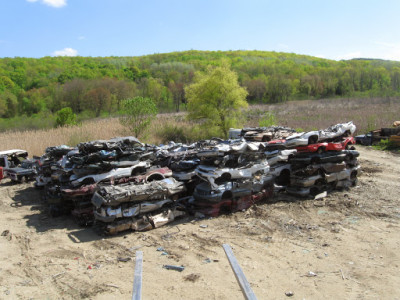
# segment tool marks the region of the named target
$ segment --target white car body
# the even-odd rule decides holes
[[[360,166],[356,166],[356,167],[346,169],[342,171],[328,174],[325,174],[325,178],[328,183],[336,181],[349,180],[350,180],[354,171],[355,172],[356,176],[360,168]]]
[[[324,178],[319,174],[311,176],[304,178],[293,176],[291,178],[291,185],[301,187],[309,187],[313,186],[316,182],[318,180]]]
[[[337,124],[330,127],[324,130],[320,130],[318,136],[319,134],[319,141],[323,141],[328,139],[332,139],[336,137],[339,137],[348,132],[352,135],[353,135],[356,129],[356,127],[351,120],[350,122],[346,123]]]
[[[115,208],[111,207],[102,207],[95,212],[95,214],[100,216],[104,218],[111,218],[110,222],[114,218],[133,217],[138,216],[136,215],[147,213],[155,210],[160,208],[166,204],[172,203],[173,201],[169,199],[166,199],[153,202],[144,202],[137,204],[133,204],[132,206],[123,208],[124,207],[119,206]]]
[[[218,168],[213,166],[201,165],[197,167],[195,171],[196,175],[204,180],[209,182],[212,186],[214,188],[218,187],[218,184],[214,183],[217,178],[224,178],[224,176],[227,180],[234,179],[247,178],[251,178],[258,172],[266,174],[269,172],[269,165],[267,159],[258,163],[253,164],[249,164],[245,166],[236,168]]]
[[[196,176],[195,170],[191,170],[193,171],[187,171],[173,172],[172,176],[176,179],[182,181],[186,181],[190,180],[195,176]]]
[[[313,143],[314,143],[318,142],[319,136],[319,132],[317,131],[310,131],[310,132],[294,134],[285,139],[285,145],[287,148],[291,148],[299,146],[304,146],[309,144],[310,142],[310,138],[313,139]]]
[[[287,164],[279,164],[272,167],[272,166],[270,167],[269,174],[275,177],[279,176],[280,175],[282,171],[287,170],[290,172],[291,170],[291,164],[285,163]]]
[[[79,186],[82,184],[86,181],[91,181],[91,183],[97,183],[107,179],[116,178],[128,177],[132,175],[132,171],[136,168],[140,167],[144,167],[147,168],[151,166],[148,162],[144,161],[132,166],[124,168],[119,168],[113,169],[110,171],[106,173],[87,175],[76,179],[76,175],[71,175],[70,179],[72,186],[77,187],[75,186]]]
[[[291,149],[287,150],[278,150],[266,152],[264,153],[267,155],[267,159],[270,166],[274,165],[279,162],[287,162],[290,156],[295,154],[298,151],[295,149]]]

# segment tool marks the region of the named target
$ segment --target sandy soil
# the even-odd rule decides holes
[[[39,192],[30,184],[13,185],[6,179],[0,185],[0,260],[0,299],[131,299],[135,254],[139,248],[144,254],[143,277],[143,299],[243,299],[241,292],[222,247],[223,242],[230,244],[254,292],[258,299],[279,299],[290,298],[284,294],[291,291],[294,299],[400,299],[400,251],[400,192],[400,156],[360,147],[360,161],[363,171],[359,178],[359,185],[351,190],[332,193],[322,200],[299,200],[283,195],[275,198],[276,202],[260,204],[247,211],[213,219],[197,220],[186,218],[166,227],[143,233],[132,233],[106,238],[98,235],[92,228],[83,228],[75,225],[70,217],[49,218]],[[181,265],[185,267],[183,272],[163,269],[164,264]],[[161,246],[165,251],[156,251]]]

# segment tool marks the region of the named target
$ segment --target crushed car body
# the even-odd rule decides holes
[[[164,145],[155,146],[142,143],[134,137],[123,137],[79,143],[76,147],[61,146],[49,147],[39,160],[35,186],[42,189],[51,215],[71,214],[78,224],[87,226],[94,225],[107,234],[115,234],[124,230],[142,231],[157,228],[173,221],[177,218],[199,214],[214,217],[223,214],[244,210],[253,205],[267,201],[279,191],[298,197],[312,197],[321,192],[353,187],[357,182],[357,177],[361,169],[357,160],[359,153],[352,148],[355,140],[352,136],[356,126],[351,122],[334,125],[324,130],[298,133],[293,129],[278,126],[259,128],[247,128],[234,131],[234,139],[224,140],[217,138],[186,144],[170,142]]]

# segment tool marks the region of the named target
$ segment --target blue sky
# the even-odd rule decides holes
[[[400,60],[400,0],[346,0],[263,0],[196,0],[54,0],[0,0],[0,57],[37,57],[64,55],[94,56],[139,56],[149,54],[188,50],[257,50],[286,52],[309,55],[338,60],[362,57]]]

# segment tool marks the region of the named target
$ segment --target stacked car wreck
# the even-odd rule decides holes
[[[140,143],[135,137],[127,137],[81,143],[75,149],[65,146],[49,147],[41,158],[36,183],[36,187],[43,187],[52,215],[71,213],[80,225],[89,225],[94,223],[105,232],[112,234],[129,229],[139,231],[157,228],[187,214],[197,214],[197,216],[217,216],[221,214],[247,209],[253,204],[270,198],[274,192],[283,191],[299,196],[315,195],[321,192],[355,185],[359,167],[357,161],[358,151],[348,149],[354,142],[352,135],[355,130],[354,124],[350,122],[333,126],[324,130],[299,133],[289,128],[276,126],[263,128],[243,129],[238,139],[222,140],[217,138],[198,142],[188,145],[171,142],[166,145],[155,146]]]
[[[312,138],[315,143],[310,143],[307,145],[297,146],[297,154],[290,158],[290,162],[292,169],[290,180],[290,185],[285,189],[288,193],[299,196],[306,196],[310,195],[314,196],[324,191],[328,191],[348,187],[355,186],[360,168],[357,159],[359,154],[351,145],[355,144],[355,140],[352,136],[356,129],[353,122],[332,126],[325,130],[318,131],[313,133]]]

